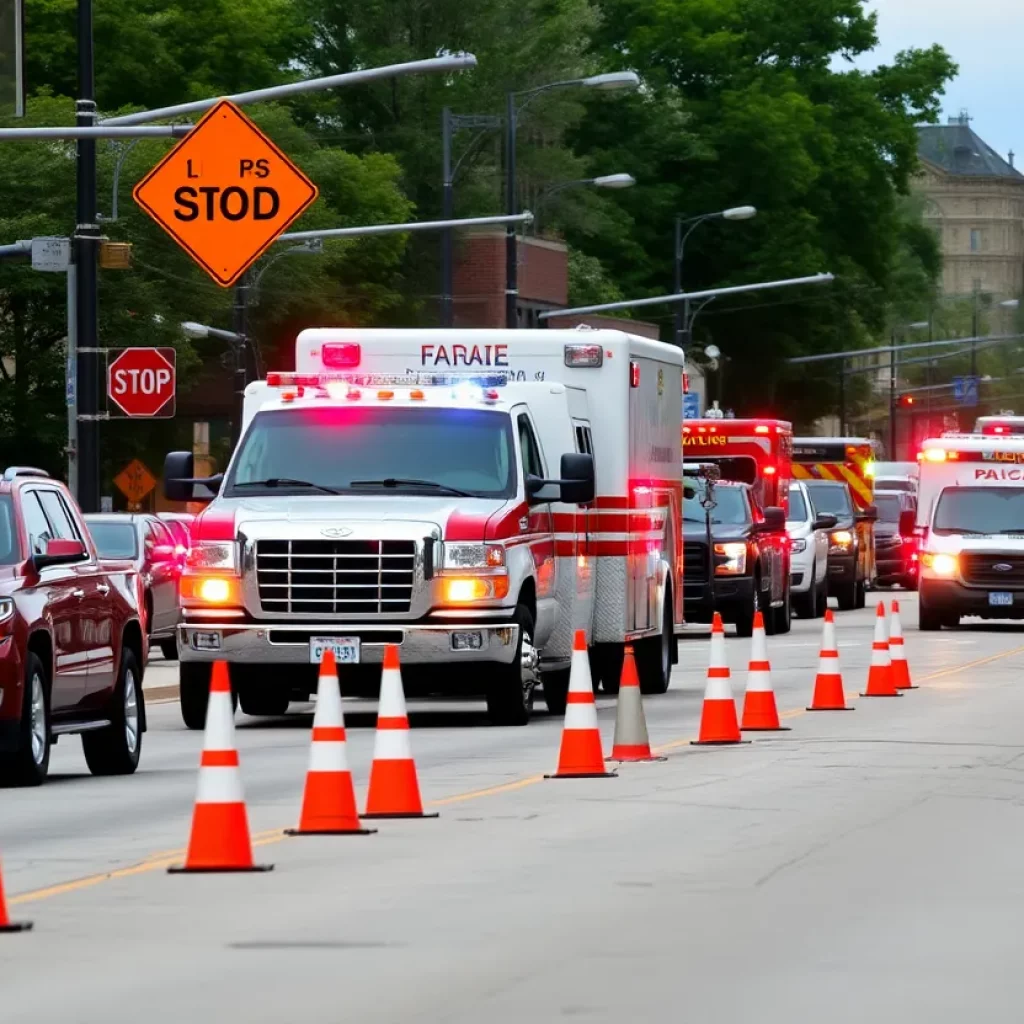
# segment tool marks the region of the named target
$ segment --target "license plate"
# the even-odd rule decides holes
[[[327,650],[333,650],[337,664],[358,664],[360,660],[360,639],[356,637],[311,637],[309,643],[309,658],[311,664],[319,664]]]
[[[989,592],[989,602],[990,606],[1011,606],[1013,603],[1013,594],[1010,592]]]

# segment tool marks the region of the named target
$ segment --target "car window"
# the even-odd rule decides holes
[[[35,491],[29,491],[22,494],[22,514],[29,540],[29,546],[32,554],[45,554],[48,541],[53,537],[52,530]]]
[[[66,540],[80,540],[78,532],[72,521],[71,516],[60,494],[52,490],[41,490],[36,493],[52,528],[54,537]]]
[[[837,486],[829,484],[807,483],[807,489],[817,513],[822,514],[830,514],[850,517],[853,513],[849,491],[845,486]]]
[[[14,516],[12,503],[9,496],[0,496],[0,565],[13,565],[21,560],[20,546]]]
[[[803,493],[799,488],[790,488],[789,493],[789,513],[788,520],[794,522],[805,522],[809,517],[807,513],[806,504],[804,500]]]
[[[898,523],[900,514],[902,508],[900,500],[896,495],[880,494],[875,494],[874,503],[878,510],[878,520],[889,523]]]
[[[135,525],[130,521],[119,522],[111,521],[89,521],[88,525],[100,557],[108,559],[135,559],[137,552],[137,537]]]
[[[174,537],[165,524],[159,520],[154,519],[149,521],[152,540],[154,545],[169,546],[173,547],[176,543]]]
[[[524,414],[520,414],[517,422],[524,469],[527,474],[543,478],[544,474],[539,452],[528,417]]]

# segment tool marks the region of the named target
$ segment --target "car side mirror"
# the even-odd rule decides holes
[[[878,518],[878,511],[877,507],[873,505],[869,505],[857,514],[856,518],[863,521],[876,521]]]
[[[528,498],[534,502],[552,500],[538,497],[541,491],[548,486],[558,486],[560,490],[559,501],[566,504],[588,504],[594,500],[595,492],[595,481],[593,457],[586,453],[565,453],[561,459],[559,480],[546,480],[533,475],[527,476],[525,483]]]
[[[898,526],[899,534],[904,537],[910,537],[914,535],[916,524],[916,514],[913,510],[905,509],[900,512]]]
[[[196,484],[203,485],[217,494],[223,480],[223,473],[206,478],[195,478],[194,473],[194,454],[189,451],[170,452],[165,458],[163,482],[165,496],[169,501],[188,502],[205,499],[195,497],[194,490]]]
[[[47,543],[45,553],[32,555],[31,563],[36,572],[51,566],[74,563],[83,560],[88,556],[84,543],[78,540],[60,539],[50,539]]]
[[[832,514],[821,514],[813,521],[812,530],[831,530],[838,524],[838,518]]]
[[[784,531],[786,527],[786,515],[785,510],[780,507],[773,507],[772,506],[764,508],[764,521],[761,528],[766,532],[775,532]]]

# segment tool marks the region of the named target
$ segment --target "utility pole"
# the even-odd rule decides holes
[[[506,214],[510,217],[516,216],[517,210],[516,183],[516,94],[510,91],[507,95],[506,118]],[[518,325],[518,278],[516,225],[510,221],[506,226],[506,329],[515,329]]]
[[[891,346],[889,356],[889,459],[895,461],[896,459],[896,332],[893,328],[891,335]]]
[[[247,309],[249,294],[249,271],[240,278],[233,291],[233,312],[232,321],[235,338],[233,343],[234,365],[233,379],[234,400],[234,411],[232,425],[232,448],[236,447],[240,439],[244,405],[244,394],[247,382],[247,369],[246,365],[248,341],[247,332]]]
[[[78,491],[76,496],[83,511],[88,513],[100,511],[100,473],[99,440],[100,388],[98,329],[98,265],[99,229],[97,221],[97,171],[95,138],[82,138],[77,141],[77,173],[76,226],[74,242],[76,310],[78,435]],[[76,126],[95,127],[96,118],[92,0],[78,0],[77,13],[78,51],[78,100],[76,106]]]
[[[442,232],[442,290],[440,306],[440,325],[444,328],[453,328],[453,233],[451,228],[445,228]],[[442,161],[443,165],[442,220],[452,219],[453,208],[452,137],[453,133],[451,108],[445,106],[442,112]]]
[[[973,378],[977,373],[976,350],[976,340],[978,336],[979,328],[979,308],[978,304],[979,292],[976,286],[973,291],[972,316],[972,324],[970,352],[970,374]]]

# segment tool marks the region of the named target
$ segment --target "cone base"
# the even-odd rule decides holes
[[[618,777],[617,772],[595,772],[573,773],[568,773],[545,774],[544,779],[573,779]]]
[[[835,707],[818,707],[808,706],[805,710],[809,712],[821,712],[844,711],[853,711],[857,709],[849,706]]]
[[[0,933],[12,933],[30,931],[33,927],[34,922],[12,922],[4,925],[0,925]]]
[[[753,741],[747,740],[736,740],[729,739],[725,740],[691,740],[689,744],[700,746],[718,746],[741,745],[749,744]]]
[[[910,684],[908,685],[903,685],[897,686],[897,690],[901,692],[905,690],[915,690],[919,688],[916,684]]]
[[[365,813],[361,816],[363,820],[372,819],[380,820],[383,819],[402,819],[425,818],[439,818],[439,812],[377,812],[375,813]]]
[[[356,828],[342,829],[297,829],[285,829],[283,834],[290,836],[321,835],[327,836],[348,835],[367,835],[377,833],[377,829]]]
[[[778,726],[742,726],[740,731],[747,732],[768,732],[791,731],[791,727],[780,725]]]
[[[172,874],[207,873],[253,873],[268,872],[274,869],[274,864],[260,865],[255,864],[248,866],[198,866],[176,865],[167,868],[167,873]]]
[[[898,692],[886,693],[874,693],[862,692],[859,697],[866,698],[889,698],[902,696],[902,693]]]
[[[626,763],[636,763],[666,761],[668,757],[654,755],[649,753],[636,755],[623,753],[617,754],[613,750],[613,754],[605,759],[607,762]]]

